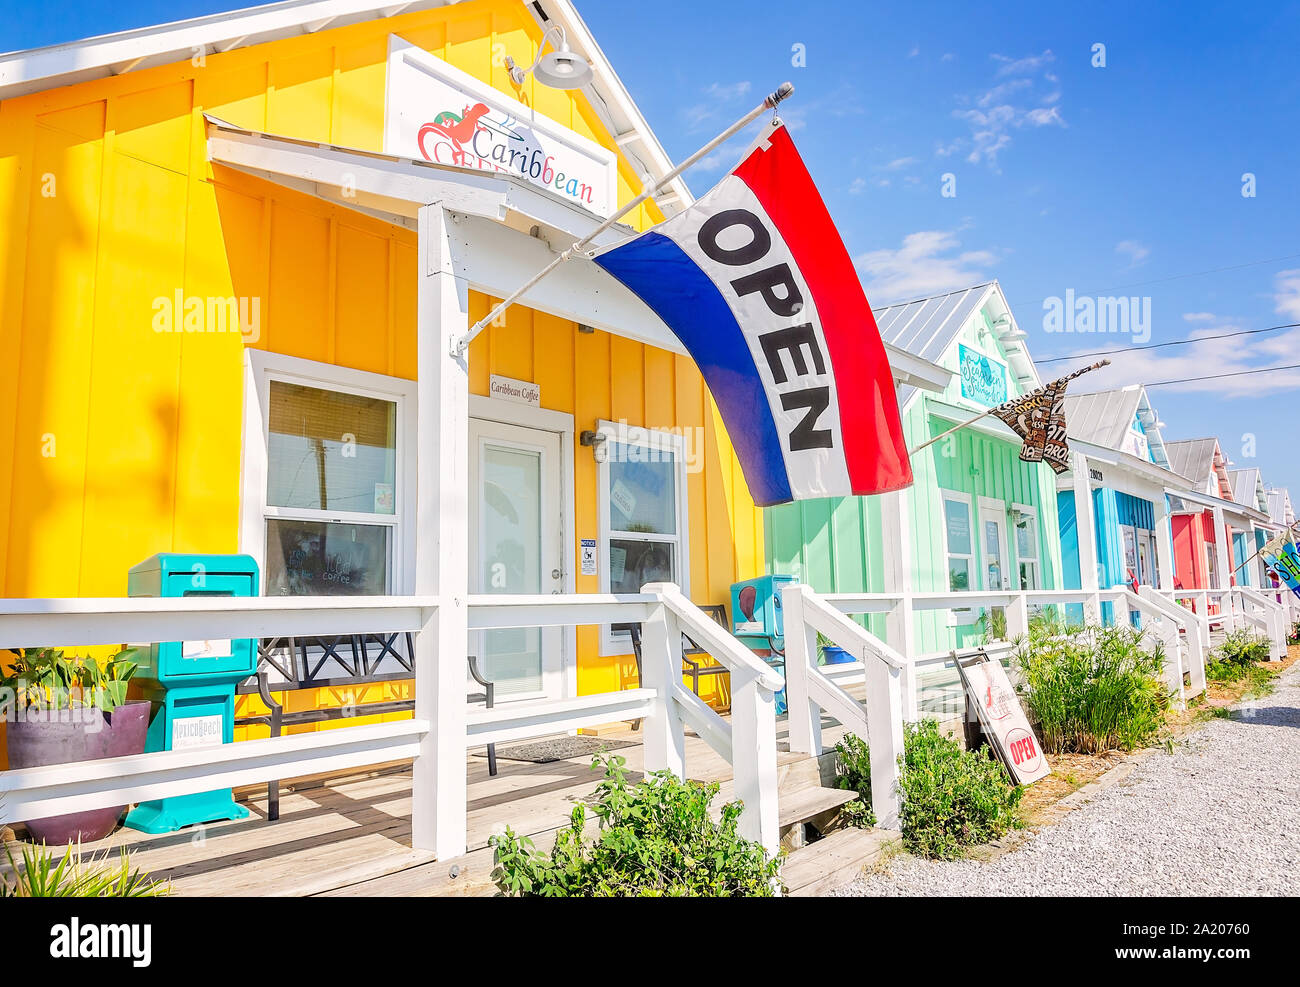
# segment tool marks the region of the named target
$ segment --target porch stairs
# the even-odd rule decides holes
[[[855,793],[833,787],[836,756],[833,751],[814,757],[784,753],[778,768],[778,815],[782,846],[789,852],[781,874],[790,897],[815,897],[848,883],[882,858],[888,846],[900,838],[897,832],[879,829],[860,829],[847,825],[842,815],[843,806],[857,797]]]

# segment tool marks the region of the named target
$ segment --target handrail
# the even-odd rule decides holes
[[[1172,601],[1167,601],[1153,592],[1148,595],[1136,594],[1126,587],[1125,601],[1129,609],[1149,615],[1160,622],[1162,629],[1169,624],[1162,636],[1165,647],[1165,673],[1166,683],[1182,704],[1186,698],[1183,677],[1182,649],[1179,634],[1180,626],[1185,629],[1188,637],[1188,667],[1193,695],[1199,695],[1205,688],[1203,657],[1199,625],[1195,624],[1195,616]]]
[[[729,632],[701,610],[684,595],[675,583],[651,583],[643,587],[643,592],[659,599],[673,612],[682,626],[681,630],[714,658],[727,667],[733,674],[752,675],[763,689],[773,693],[783,688],[785,680],[774,669],[742,644]]]

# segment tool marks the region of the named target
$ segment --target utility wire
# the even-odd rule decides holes
[[[1087,352],[1054,358],[1036,359],[1035,364],[1045,364],[1129,352],[1154,349],[1171,346],[1186,345],[1199,342],[1268,332],[1291,328],[1300,328],[1300,323],[1292,323],[1260,328],[1234,331],[1182,340],[1176,340],[1144,345],[1130,346],[1107,350]]]
[[[1175,384],[1188,383],[1282,371],[1300,369],[1300,364],[1290,365],[1218,374],[1176,379],[1144,384],[1147,388]]]

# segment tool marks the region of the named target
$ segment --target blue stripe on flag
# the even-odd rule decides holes
[[[636,294],[665,322],[685,346],[699,368],[721,413],[756,504],[767,505],[789,501],[792,497],[778,432],[757,369],[736,319],[717,287],[674,241],[660,233],[650,232],[596,257],[594,261]]]

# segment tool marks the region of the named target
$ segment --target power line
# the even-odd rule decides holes
[[[1176,384],[1196,382],[1266,373],[1300,369],[1300,364],[1290,365],[1218,374],[1176,379],[1144,384],[1147,388]]]
[[[1124,347],[1108,350],[1087,352],[1054,358],[1037,359],[1033,362],[1039,364],[1061,362],[1095,356],[1109,355],[1181,345],[1186,345],[1200,342],[1274,331],[1290,328],[1300,328],[1300,323],[1293,323],[1260,328],[1235,331],[1183,340],[1175,340],[1152,344]]]

